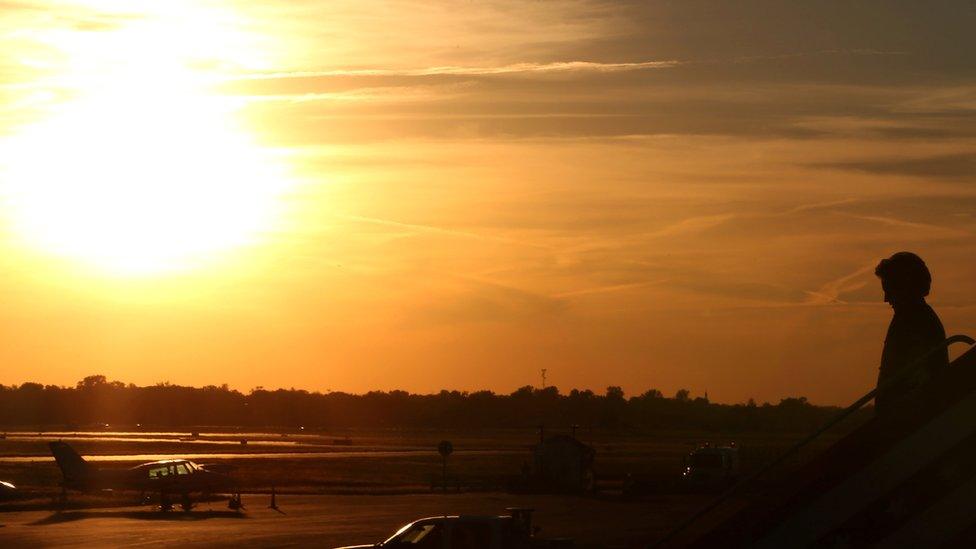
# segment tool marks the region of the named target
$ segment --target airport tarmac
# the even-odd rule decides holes
[[[284,515],[267,508],[270,501],[268,494],[244,494],[246,512],[239,514],[228,510],[223,502],[203,503],[190,513],[179,511],[161,513],[148,506],[60,511],[39,510],[0,513],[0,547],[52,547],[241,546],[277,547],[286,546],[330,547],[377,542],[387,537],[404,524],[421,517],[448,514],[505,514],[505,507],[531,507],[536,509],[534,524],[540,527],[542,537],[574,537],[578,547],[624,547],[638,545],[654,539],[703,503],[702,496],[672,495],[631,502],[569,496],[490,493],[380,496],[278,495],[277,502]]]

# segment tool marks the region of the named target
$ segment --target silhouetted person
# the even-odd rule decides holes
[[[890,304],[894,311],[884,344],[878,380],[878,392],[875,399],[875,410],[878,415],[888,415],[904,405],[910,405],[910,394],[934,374],[948,366],[948,349],[932,353],[921,364],[913,364],[946,339],[943,326],[935,312],[925,301],[931,287],[931,275],[923,260],[911,252],[899,252],[880,262],[874,273],[880,278],[884,294],[884,301]],[[906,375],[907,379],[891,381],[910,366],[915,372]]]

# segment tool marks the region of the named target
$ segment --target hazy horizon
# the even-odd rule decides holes
[[[215,1],[17,0],[0,5],[0,384],[72,384],[93,373],[136,384],[262,386],[357,392],[398,389],[421,393],[446,389],[508,391],[540,383],[540,368],[560,390],[621,386],[629,396],[654,387],[670,397],[680,387],[723,404],[804,396],[817,404],[846,404],[873,388],[889,317],[873,268],[880,259],[903,249],[926,260],[935,278],[930,301],[950,334],[976,334],[976,6],[967,2],[910,5],[879,3],[688,2],[338,1],[321,3]]]

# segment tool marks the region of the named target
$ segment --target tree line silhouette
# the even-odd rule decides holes
[[[259,386],[246,394],[226,386],[187,387],[165,383],[142,387],[92,375],[70,387],[24,383],[19,386],[0,386],[0,425],[9,428],[40,428],[89,429],[93,427],[132,428],[175,428],[200,426],[322,430],[354,428],[506,428],[538,425],[595,427],[614,429],[700,429],[720,431],[760,431],[787,432],[812,430],[837,412],[838,408],[812,405],[805,397],[786,398],[774,405],[769,403],[717,404],[704,397],[695,398],[684,388],[669,399],[655,388],[630,398],[617,386],[609,386],[603,394],[575,389],[564,395],[554,386],[539,389],[526,385],[507,395],[486,391],[464,392],[443,390],[435,394],[413,394],[398,390],[352,394],[341,392],[320,393],[297,389],[267,390]]]

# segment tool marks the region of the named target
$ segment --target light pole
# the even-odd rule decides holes
[[[445,493],[447,490],[447,461],[448,457],[453,451],[453,446],[451,442],[447,440],[442,440],[438,446],[438,451],[443,460],[442,465],[442,488]]]

